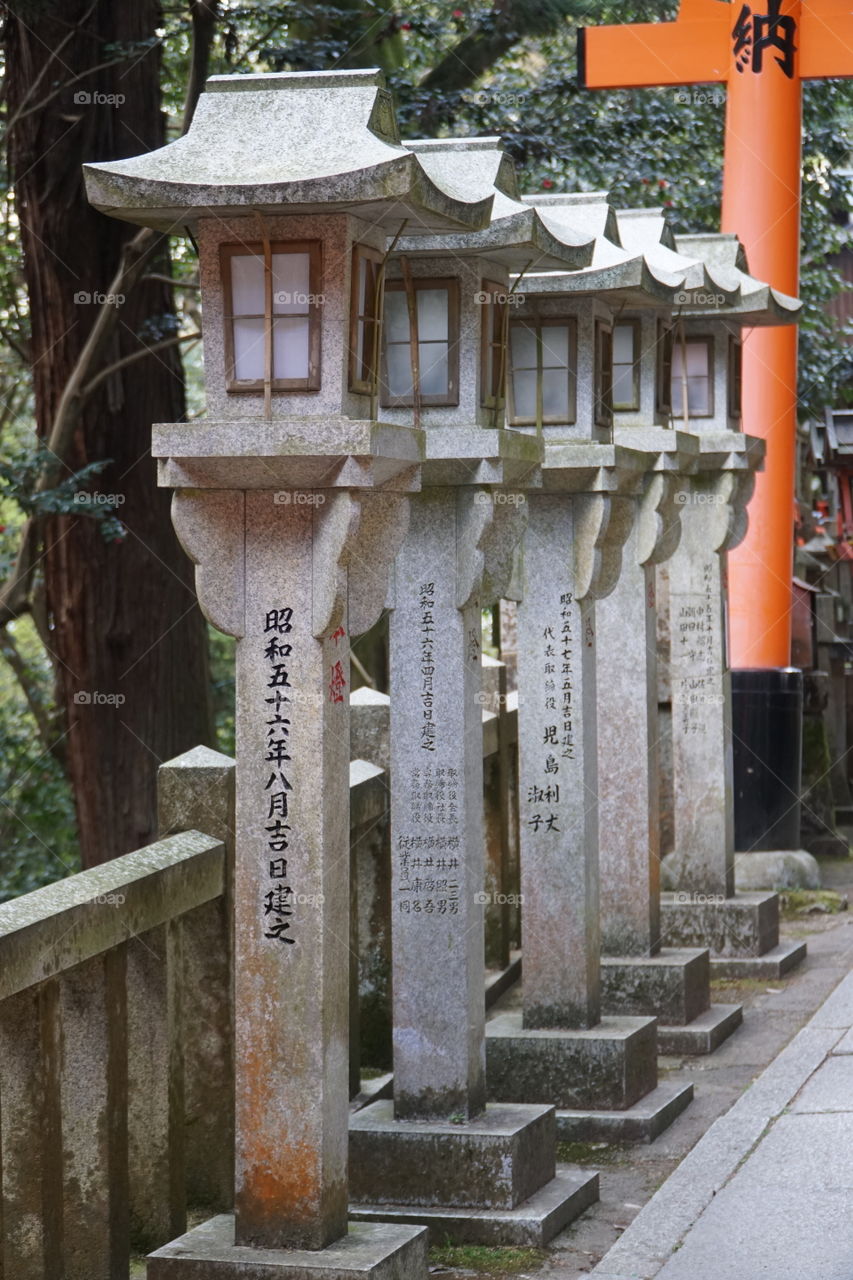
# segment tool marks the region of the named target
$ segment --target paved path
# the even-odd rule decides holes
[[[837,1280],[853,1280],[853,976],[850,972],[769,1067],[710,1128],[592,1272],[600,1280]]]

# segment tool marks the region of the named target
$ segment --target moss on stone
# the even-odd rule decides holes
[[[834,890],[810,890],[798,889],[786,891],[780,894],[780,903],[782,918],[789,920],[801,920],[814,910],[814,914],[836,914],[848,910],[848,899]]]
[[[619,1144],[601,1142],[559,1141],[556,1148],[556,1157],[558,1162],[585,1166],[586,1165],[596,1166],[615,1163],[620,1159],[625,1152],[625,1148]]]
[[[509,1275],[540,1268],[548,1258],[547,1250],[530,1247],[494,1247],[467,1245],[454,1246],[444,1245],[431,1248],[429,1252],[430,1270],[439,1268],[467,1270],[489,1275]]]

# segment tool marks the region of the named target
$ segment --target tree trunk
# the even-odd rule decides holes
[[[168,491],[158,490],[150,446],[151,422],[180,420],[184,413],[183,374],[176,347],[146,356],[111,375],[86,402],[69,461],[72,470],[99,459],[112,459],[91,488],[118,496],[126,537],[107,543],[94,519],[53,516],[44,526],[43,568],[50,623],[49,646],[57,675],[57,697],[66,714],[68,768],[76,802],[83,862],[88,867],[150,842],[156,836],[155,785],[157,764],[201,742],[212,742],[206,627],[195,600],[192,570],[172,531]],[[107,290],[123,245],[137,230],[91,210],[85,198],[80,164],[137,154],[165,142],[160,102],[160,59],[155,34],[161,18],[158,0],[44,0],[37,4],[18,0],[7,7],[4,31],[10,128],[8,147],[22,238],[31,316],[35,402],[39,436],[46,437],[68,378],[99,308],[93,296]],[[118,324],[108,364],[139,349],[139,332],[153,343],[173,311],[171,289],[161,282],[141,282],[119,303]],[[155,268],[168,271],[165,241]]]

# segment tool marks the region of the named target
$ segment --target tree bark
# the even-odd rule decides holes
[[[447,95],[457,94],[471,87],[519,42],[525,37],[547,35],[557,31],[566,20],[575,17],[588,17],[590,9],[586,0],[498,0],[470,32],[463,36],[422,78],[419,88],[430,95],[421,109],[418,120],[425,135],[455,115],[452,103],[446,102]]]
[[[184,384],[178,348],[168,346],[116,370],[88,397],[67,458],[71,471],[98,459],[112,459],[95,486],[101,494],[118,494],[126,536],[119,542],[105,542],[95,520],[85,517],[52,517],[43,524],[43,569],[49,624],[48,645],[57,675],[57,699],[66,716],[68,769],[76,803],[83,863],[89,867],[156,838],[156,768],[160,762],[213,737],[209,695],[206,626],[196,604],[192,569],[175,538],[169,515],[170,493],[158,489],[150,447],[151,422],[180,420],[184,414]],[[155,36],[161,17],[158,0],[48,0],[37,5],[18,0],[6,6],[4,31],[10,128],[7,144],[22,238],[32,326],[33,379],[38,433],[48,438],[66,385],[99,310],[93,295],[108,290],[123,248],[137,230],[91,210],[85,197],[80,164],[141,153],[165,142],[160,100],[160,58]],[[161,278],[136,284],[119,306],[115,335],[100,367],[138,351],[141,332],[149,346],[163,336],[163,317],[173,313],[172,290]],[[148,266],[168,275],[165,241]]]

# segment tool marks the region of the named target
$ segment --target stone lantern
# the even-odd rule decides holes
[[[578,272],[530,272],[516,287],[523,300],[510,322],[508,416],[511,428],[544,441],[542,491],[531,494],[524,548],[524,585],[518,620],[521,866],[524,952],[521,1008],[503,1009],[487,1026],[487,1077],[491,1096],[535,1101],[550,1097],[558,1106],[558,1130],[563,1138],[655,1136],[690,1101],[691,1091],[657,1083],[655,1018],[606,1008],[600,954],[596,715],[596,675],[615,684],[621,678],[599,660],[598,603],[617,587],[625,543],[633,556],[640,538],[644,559],[662,550],[673,507],[662,442],[651,452],[614,442],[612,387],[613,326],[626,308],[666,316],[684,278],[621,246],[616,215],[602,193],[529,198],[550,229],[577,224],[596,236],[592,265]],[[564,347],[571,395],[559,404],[553,390]]]
[[[734,235],[677,236],[678,252],[710,262],[716,274],[738,282],[738,295],[734,299],[686,290],[679,309],[673,353],[672,382],[673,416],[699,437],[701,456],[699,471],[684,492],[682,545],[668,570],[674,849],[665,862],[667,887],[676,892],[663,898],[664,921],[671,937],[689,945],[701,936],[711,948],[715,970],[774,978],[789,970],[806,954],[803,942],[779,943],[779,900],[775,892],[735,892],[736,860],[734,837],[731,694],[727,633],[727,552],[739,544],[746,532],[746,509],[763,452],[760,444],[740,431],[740,328],[794,323],[800,304],[750,276],[742,247]]]
[[[698,444],[698,461],[681,474],[677,496],[682,537],[668,562],[658,567],[659,628],[665,661],[659,664],[660,702],[672,705],[672,716],[663,715],[657,736],[665,741],[664,755],[672,760],[672,772],[664,771],[663,811],[671,814],[675,849],[663,863],[663,884],[676,892],[662,894],[660,932],[667,943],[681,948],[711,947],[713,969],[778,976],[803,956],[804,946],[778,944],[778,898],[772,893],[734,893],[734,872],[730,692],[726,632],[726,555],[746,533],[746,509],[763,456],[762,443],[740,431],[740,327],[793,322],[800,305],[750,276],[741,244],[734,235],[673,235],[659,210],[631,210],[619,214],[621,237],[664,269],[680,264],[684,277],[670,316],[663,318],[655,335],[656,413]],[[722,1005],[717,1027],[711,1025],[712,1010],[692,1019],[694,1030],[708,1033],[707,1048],[713,1048],[726,1024]],[[642,417],[628,404],[616,415],[620,437],[631,441]],[[688,1028],[673,1028],[673,1049],[690,1052]],[[648,346],[642,345],[641,359],[651,361]]]
[[[398,237],[388,265],[379,412],[383,421],[416,424],[424,431],[422,490],[412,499],[409,531],[397,558],[390,621],[390,713],[394,1097],[363,1108],[351,1121],[354,1214],[371,1220],[427,1222],[438,1238],[481,1243],[545,1242],[597,1197],[597,1185],[585,1170],[555,1172],[555,1111],[550,1099],[486,1103],[484,1028],[484,853],[482,739],[482,609],[508,593],[531,493],[540,485],[541,441],[506,429],[503,400],[508,325],[516,303],[508,280],[529,266],[580,270],[591,260],[594,237],[583,228],[549,229],[537,211],[518,201],[513,170],[495,138],[407,143],[434,181],[477,199],[493,198],[492,221],[482,230]]]
[[[617,211],[617,236],[627,251],[642,254],[651,271],[682,282],[670,298],[622,296],[613,316],[611,396],[615,441],[648,455],[651,466],[642,500],[637,503],[617,582],[608,595],[597,602],[597,661],[598,805],[601,890],[602,1008],[608,1013],[657,1016],[659,1049],[671,1053],[709,1053],[738,1026],[743,1014],[739,1005],[711,1004],[709,951],[698,941],[689,947],[674,946],[660,920],[660,756],[657,699],[658,682],[656,569],[676,552],[681,534],[681,499],[700,460],[698,438],[673,426],[671,406],[673,316],[688,289],[732,303],[739,297],[739,282],[698,257],[681,255],[661,239],[665,226],[658,210]]]
[[[187,136],[151,154],[86,168],[88,198],[106,213],[169,232],[189,231],[199,245],[209,413],[197,422],[155,425],[153,451],[160,460],[160,482],[175,489],[173,519],[196,569],[199,601],[214,626],[237,638],[236,821],[234,884],[236,1095],[235,1214],[216,1218],[151,1255],[149,1280],[187,1276],[238,1277],[257,1266],[275,1276],[425,1275],[425,1232],[414,1227],[348,1223],[348,780],[350,636],[370,627],[385,603],[389,571],[406,527],[408,495],[419,487],[423,437],[410,423],[377,423],[378,333],[387,242],[399,234],[475,230],[488,225],[491,197],[469,199],[433,180],[416,154],[399,145],[391,101],[379,72],[215,76],[208,83]]]

